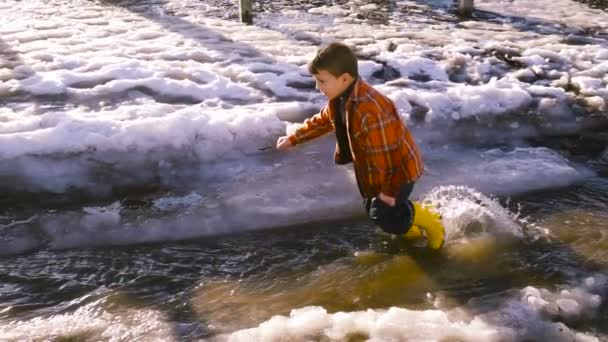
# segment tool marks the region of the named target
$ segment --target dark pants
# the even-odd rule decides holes
[[[383,230],[388,233],[401,235],[407,233],[412,225],[414,214],[413,204],[409,201],[409,197],[413,189],[414,183],[409,183],[402,186],[396,197],[396,203],[394,207],[389,206],[377,197],[364,199],[364,205],[371,220]]]

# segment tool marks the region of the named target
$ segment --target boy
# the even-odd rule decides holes
[[[414,141],[410,132],[400,118],[393,102],[359,77],[358,72],[357,58],[348,46],[340,43],[331,43],[319,49],[314,59],[309,63],[308,67],[316,82],[316,86],[328,99],[328,103],[319,113],[308,119],[292,135],[279,137],[276,146],[278,150],[285,150],[334,130],[337,142],[334,158],[337,164],[353,163],[359,190],[364,199],[364,205],[372,221],[388,233],[415,237],[422,236],[418,227],[424,228],[430,249],[438,249],[442,246],[444,238],[443,228],[436,215],[408,200],[416,180],[423,174],[423,164],[420,152]]]

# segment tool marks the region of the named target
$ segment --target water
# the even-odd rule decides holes
[[[606,11],[608,10],[608,1],[602,0],[580,0],[579,2],[589,5],[592,8],[596,9],[600,9]]]
[[[73,338],[78,340],[148,338],[184,340],[199,338],[212,338],[219,334],[255,326],[277,315],[288,315],[291,309],[309,306],[321,306],[330,312],[389,308],[395,306],[418,310],[432,308],[440,301],[443,308],[466,306],[479,309],[501,305],[512,291],[529,286],[553,289],[591,274],[606,272],[608,261],[608,179],[594,178],[582,185],[557,191],[529,195],[509,201],[510,212],[489,199],[463,200],[467,209],[448,219],[449,244],[438,254],[432,254],[414,244],[379,233],[365,220],[360,219],[227,235],[193,241],[133,246],[121,248],[77,249],[59,251],[43,250],[31,254],[5,257],[0,262],[0,336],[20,339],[27,336],[39,339]],[[598,314],[575,319],[577,330],[608,336],[608,310],[605,301]],[[480,218],[475,203],[485,208],[493,218]],[[473,199],[473,191],[460,189],[458,197],[466,194]],[[519,227],[521,235],[504,227],[514,224]],[[52,327],[67,322],[71,328],[57,330]],[[457,234],[454,227],[459,224],[469,227]]]

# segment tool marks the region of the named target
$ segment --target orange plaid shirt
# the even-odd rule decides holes
[[[389,196],[395,197],[403,184],[415,182],[422,174],[424,168],[420,152],[409,130],[399,116],[393,102],[370,85],[359,78],[345,106],[346,114],[346,124],[356,177],[361,195],[368,198],[375,197],[381,192]],[[299,144],[335,130],[335,99],[332,99],[319,113],[304,121],[303,126],[296,130],[289,138],[293,145]],[[340,150],[336,144],[335,160],[340,161]]]

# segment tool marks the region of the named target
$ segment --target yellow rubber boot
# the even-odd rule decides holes
[[[414,206],[414,216],[413,225],[417,226],[424,230],[427,240],[427,245],[430,249],[437,250],[443,246],[445,237],[445,230],[441,221],[440,215],[428,208],[423,207],[419,202],[412,202]]]
[[[404,238],[411,240],[419,239],[423,237],[422,233],[419,227],[414,225],[412,225],[408,232],[404,234]]]

